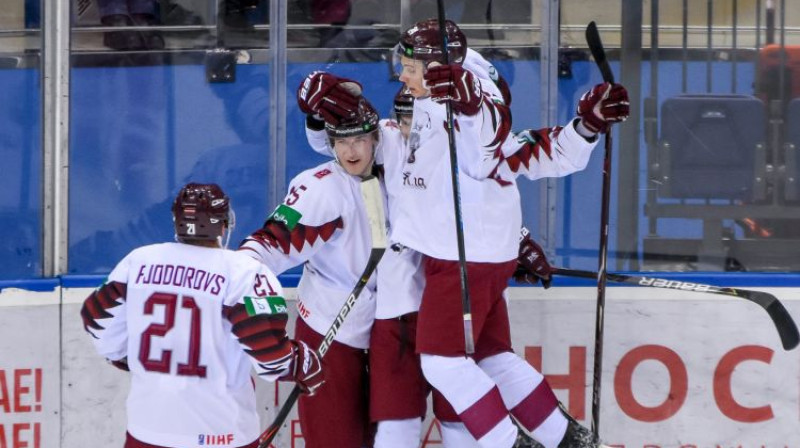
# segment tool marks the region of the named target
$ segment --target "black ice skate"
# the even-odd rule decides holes
[[[576,421],[573,417],[568,414],[561,403],[559,403],[559,408],[564,416],[567,418],[568,424],[566,432],[561,442],[559,443],[558,448],[610,448],[601,443],[590,430],[586,428]]]
[[[519,428],[517,438],[512,448],[544,448],[544,446],[539,443],[528,435],[525,431]]]

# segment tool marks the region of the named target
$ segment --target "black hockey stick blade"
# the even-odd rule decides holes
[[[788,351],[797,347],[800,343],[800,335],[796,324],[786,308],[775,296],[766,292],[718,286],[658,278],[608,273],[607,277],[610,281],[638,286],[642,286],[683,291],[708,293],[724,295],[741,298],[755,303],[763,308],[768,314],[776,327],[784,349]],[[575,270],[560,268],[555,268],[553,273],[558,275],[591,279],[596,279],[597,273],[589,271]]]
[[[610,83],[614,83],[614,75],[609,66],[596,23],[593,21],[588,24],[586,31],[586,40],[593,58],[601,72],[604,81]]]

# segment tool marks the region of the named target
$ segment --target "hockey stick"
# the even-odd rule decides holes
[[[372,247],[368,262],[357,283],[347,298],[333,323],[326,333],[317,351],[320,359],[324,357],[348,314],[354,306],[356,301],[375,270],[386,248],[386,233],[385,218],[381,188],[378,180],[374,177],[369,177],[361,182],[361,192],[365,207],[371,233]],[[268,448],[288,416],[301,393],[299,386],[295,385],[289,396],[279,411],[271,425],[263,432],[259,439],[258,448]]]
[[[592,398],[592,423],[591,428],[594,435],[599,437],[599,412],[602,369],[603,337],[604,321],[605,293],[607,278],[607,268],[608,236],[610,199],[612,140],[609,128],[605,136],[604,146],[605,152],[603,167],[603,178],[599,254],[597,280],[597,301],[595,337],[593,383]],[[591,53],[600,71],[605,82],[614,83],[614,76],[610,69],[600,37],[595,22],[591,21],[587,27],[586,32],[586,39]]]
[[[607,276],[610,281],[638,286],[643,286],[684,291],[710,293],[731,296],[751,301],[762,307],[769,315],[777,330],[784,349],[788,351],[797,347],[800,342],[800,334],[794,321],[784,306],[775,296],[765,292],[703,284],[658,278],[609,273]],[[560,268],[555,268],[553,273],[557,275],[593,279],[597,277],[597,273],[589,271],[575,270]]]
[[[474,353],[474,344],[472,324],[471,307],[467,278],[467,273],[464,236],[460,196],[459,171],[457,163],[457,154],[454,131],[454,121],[451,103],[446,102],[446,121],[449,144],[450,166],[457,240],[462,298],[462,312],[464,327],[465,351],[469,355]],[[443,58],[443,64],[449,65],[448,44],[443,0],[437,0],[438,14],[438,20]]]

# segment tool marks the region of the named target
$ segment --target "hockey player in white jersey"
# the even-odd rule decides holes
[[[498,164],[508,155],[501,146],[509,117],[499,105],[498,95],[461,65],[466,49],[466,39],[454,23],[446,23],[451,65],[441,65],[441,40],[437,20],[419,22],[403,34],[398,50],[403,70],[400,78],[416,98],[409,151],[413,156],[392,167],[392,158],[385,156],[385,171],[399,169],[412,181],[404,184],[399,197],[398,213],[392,219],[392,240],[424,253],[425,285],[418,319],[417,346],[426,379],[448,399],[471,434],[484,447],[512,447],[518,433],[511,421],[512,414],[544,447],[597,447],[590,432],[563,413],[542,375],[512,352],[506,305],[501,293],[517,264],[520,221],[519,200],[511,179],[498,175]],[[600,85],[582,99],[585,107],[579,109],[579,117],[563,129],[535,134],[543,139],[520,144],[532,143],[538,152],[551,144],[549,156],[568,147],[587,154],[596,143],[596,131],[627,117],[627,101],[622,86]],[[475,345],[474,356],[465,357],[458,257],[452,208],[452,193],[447,151],[448,141],[444,102],[449,101],[455,113],[455,136],[460,172],[461,200]],[[519,171],[509,170],[508,178]],[[586,166],[574,166],[573,172]]]
[[[106,282],[85,300],[81,313],[85,329],[92,337],[97,351],[114,365],[131,373],[131,386],[127,401],[127,448],[185,448],[211,445],[226,447],[256,447],[260,433],[254,389],[250,375],[252,365],[260,378],[271,381],[282,379],[294,380],[306,393],[313,394],[325,379],[315,352],[302,342],[289,339],[285,331],[288,316],[281,285],[270,270],[243,254],[225,249],[223,240],[233,226],[233,214],[228,198],[217,185],[189,183],[181,189],[172,206],[177,242],[148,245],[132,251],[112,270]]]
[[[371,247],[370,229],[360,190],[361,181],[372,174],[379,116],[368,102],[356,99],[354,114],[336,116],[336,124],[326,123],[325,135],[334,152],[336,159],[301,173],[291,181],[288,194],[262,227],[244,241],[240,249],[279,273],[303,263],[303,274],[297,289],[298,309],[295,337],[316,349],[367,265]],[[323,361],[326,371],[326,384],[314,397],[301,397],[299,401],[299,417],[306,446],[313,448],[358,448],[371,445],[368,414],[367,351],[370,331],[375,315],[375,279],[371,278],[342,325]],[[330,95],[331,90],[324,85],[327,74],[309,77],[307,84],[301,85],[298,95],[302,107],[309,107],[309,92],[312,96],[322,88]],[[312,102],[315,114],[319,112],[319,103]],[[354,82],[348,88],[359,88]]]

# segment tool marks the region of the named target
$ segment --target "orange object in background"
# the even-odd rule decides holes
[[[781,98],[780,77],[782,66],[784,75],[783,84],[783,98],[787,101],[793,98],[800,97],[800,45],[789,45],[782,47],[776,43],[765,46],[759,50],[755,87],[755,94],[764,101]],[[781,61],[783,52],[786,61]]]

